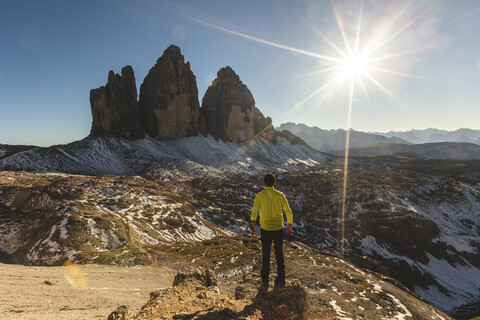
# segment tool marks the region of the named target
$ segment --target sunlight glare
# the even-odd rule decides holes
[[[346,57],[340,64],[340,72],[345,80],[355,79],[358,80],[367,72],[368,68],[368,59],[364,56],[360,54],[355,54],[355,53]]]
[[[345,249],[345,225],[348,218],[348,196],[349,145],[354,95],[356,95],[355,88],[363,93],[366,100],[371,103],[368,87],[370,86],[384,93],[400,106],[406,107],[404,103],[390,90],[385,82],[385,76],[396,77],[405,77],[432,81],[432,79],[422,77],[405,72],[405,68],[399,70],[400,63],[394,63],[395,59],[405,58],[411,55],[422,52],[426,48],[414,47],[414,42],[410,43],[411,49],[400,47],[396,43],[404,43],[401,36],[407,34],[409,29],[419,21],[424,20],[432,11],[435,5],[427,8],[419,13],[415,12],[413,19],[401,14],[409,11],[407,6],[391,19],[381,28],[382,32],[378,33],[372,32],[371,18],[363,20],[363,16],[370,17],[371,13],[364,11],[364,1],[360,0],[358,8],[358,15],[355,23],[351,23],[353,19],[345,18],[337,8],[337,4],[332,1],[333,12],[341,39],[331,39],[319,28],[312,26],[313,30],[326,45],[334,52],[332,56],[322,49],[322,53],[298,48],[256,37],[191,17],[184,16],[184,18],[205,26],[264,45],[315,58],[319,60],[323,68],[315,70],[304,75],[312,76],[322,76],[323,82],[302,100],[295,104],[281,116],[277,117],[277,121],[281,121],[289,116],[292,112],[297,111],[308,102],[321,94],[322,98],[332,95],[335,100],[347,98],[348,104],[346,130],[345,153],[343,167],[343,178],[339,241],[342,256]],[[403,23],[403,16],[408,19],[400,28],[391,28],[399,23]],[[347,88],[348,94],[338,94]]]

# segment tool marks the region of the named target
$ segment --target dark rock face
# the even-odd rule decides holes
[[[145,137],[141,122],[139,110],[137,104],[137,91],[135,81],[134,72],[131,66],[125,66],[122,70],[120,75],[110,71],[108,77],[107,85],[90,91],[90,100],[93,122],[92,120],[91,136],[114,136],[132,140]]]
[[[121,306],[119,307],[109,315],[107,320],[128,320],[129,315],[128,308],[127,306]]]
[[[292,144],[295,145],[304,145],[304,146],[308,145],[305,141],[294,134],[290,131],[289,130],[285,130],[279,131],[275,130],[274,132],[276,136],[279,136],[284,138]]]
[[[156,64],[149,72],[140,88],[139,105],[141,113],[143,125],[146,133],[152,137],[159,140],[170,140],[190,136],[197,135],[199,131],[198,126],[200,113],[198,99],[198,91],[196,83],[196,79],[190,68],[190,62],[185,63],[183,55],[178,47],[171,45],[158,60]]]
[[[258,135],[262,135],[266,139],[273,142],[275,137],[272,125],[272,121],[270,117],[265,118],[258,108],[255,107],[255,101],[252,94],[245,84],[243,84],[238,75],[228,66],[219,70],[216,78],[212,83],[206,92],[202,102],[201,114],[208,132],[214,136],[223,140],[237,142],[243,142],[248,141]]]
[[[242,299],[252,299],[252,304],[245,309],[256,309],[261,311],[262,319],[272,319],[279,320],[296,319],[300,320],[307,319],[308,307],[308,294],[304,287],[297,281],[295,281],[282,288],[275,288],[269,292],[267,288],[258,290],[258,286],[253,286],[249,283],[245,282],[235,288],[235,297],[237,300]]]

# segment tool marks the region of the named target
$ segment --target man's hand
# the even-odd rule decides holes
[[[250,224],[250,230],[251,228],[250,235],[253,236],[257,236],[257,233],[255,229],[255,221],[251,221]]]
[[[286,235],[289,236],[291,235],[293,231],[292,226],[293,225],[288,225],[286,231]]]

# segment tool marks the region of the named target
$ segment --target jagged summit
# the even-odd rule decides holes
[[[167,51],[180,55],[181,55],[181,49],[177,46],[172,44],[173,45],[171,45],[164,51],[164,55]]]
[[[221,68],[217,73],[217,79],[220,80],[231,80],[235,81],[239,83],[243,83],[242,82],[240,79],[240,78],[230,66],[228,66]]]

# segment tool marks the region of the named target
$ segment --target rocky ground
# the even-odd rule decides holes
[[[150,292],[172,285],[173,275],[165,269],[141,266],[135,267],[124,267],[100,265],[71,265],[59,267],[37,267],[7,264],[0,264],[0,320],[50,320],[54,319],[77,320],[107,319],[108,315],[120,304],[128,305],[132,311],[138,311],[148,298]]]
[[[237,166],[217,168],[187,161],[162,162],[138,176],[91,176],[64,174],[49,174],[1,171],[0,180],[0,261],[36,265],[61,265],[68,260],[80,264],[96,263],[128,266],[141,265],[160,265],[179,272],[189,265],[211,267],[219,279],[219,287],[234,294],[235,288],[222,288],[222,283],[236,281],[233,277],[252,271],[258,257],[246,254],[243,241],[231,242],[223,246],[214,240],[245,233],[253,197],[262,187],[262,168],[241,169]],[[480,286],[479,234],[480,186],[480,163],[473,161],[427,161],[398,157],[351,160],[345,226],[345,255],[353,264],[396,279],[434,305],[456,316],[478,315],[478,294]],[[339,216],[343,175],[343,163],[333,162],[309,168],[288,171],[284,168],[271,168],[278,173],[278,189],[285,192],[295,215],[294,239],[297,246],[303,243],[314,249],[340,253],[339,231],[341,227]],[[292,264],[297,272],[311,271],[310,267]],[[304,283],[307,288],[316,287],[312,279]],[[454,309],[465,304],[466,309]],[[323,276],[315,273],[311,278]]]
[[[262,290],[259,274],[261,249],[258,238],[242,237],[219,237],[192,245],[181,245],[150,251],[158,260],[176,270],[198,269],[187,276],[183,276],[173,282],[175,286],[152,293],[150,300],[139,313],[130,312],[130,319],[140,320],[161,319],[218,319],[410,319],[452,319],[447,315],[424,302],[420,298],[393,279],[356,267],[350,262],[328,252],[317,252],[297,242],[285,242],[285,252],[287,271],[287,286],[283,289],[275,289],[272,276],[268,290]],[[212,270],[213,279],[206,270]]]
[[[123,267],[67,264],[61,267],[32,267],[0,264],[1,290],[0,319],[50,319],[54,318],[71,319],[104,319],[120,305],[128,305],[128,319],[137,320],[166,319],[369,319],[452,319],[427,303],[394,280],[355,266],[350,262],[328,252],[317,252],[297,242],[285,241],[285,251],[287,270],[287,285],[285,289],[274,289],[272,276],[268,290],[260,290],[259,268],[261,251],[258,238],[238,236],[234,237],[218,237],[193,244],[188,243],[149,247],[148,251],[157,267]],[[173,273],[179,271],[192,275],[173,278]],[[276,262],[272,256],[272,266]]]

